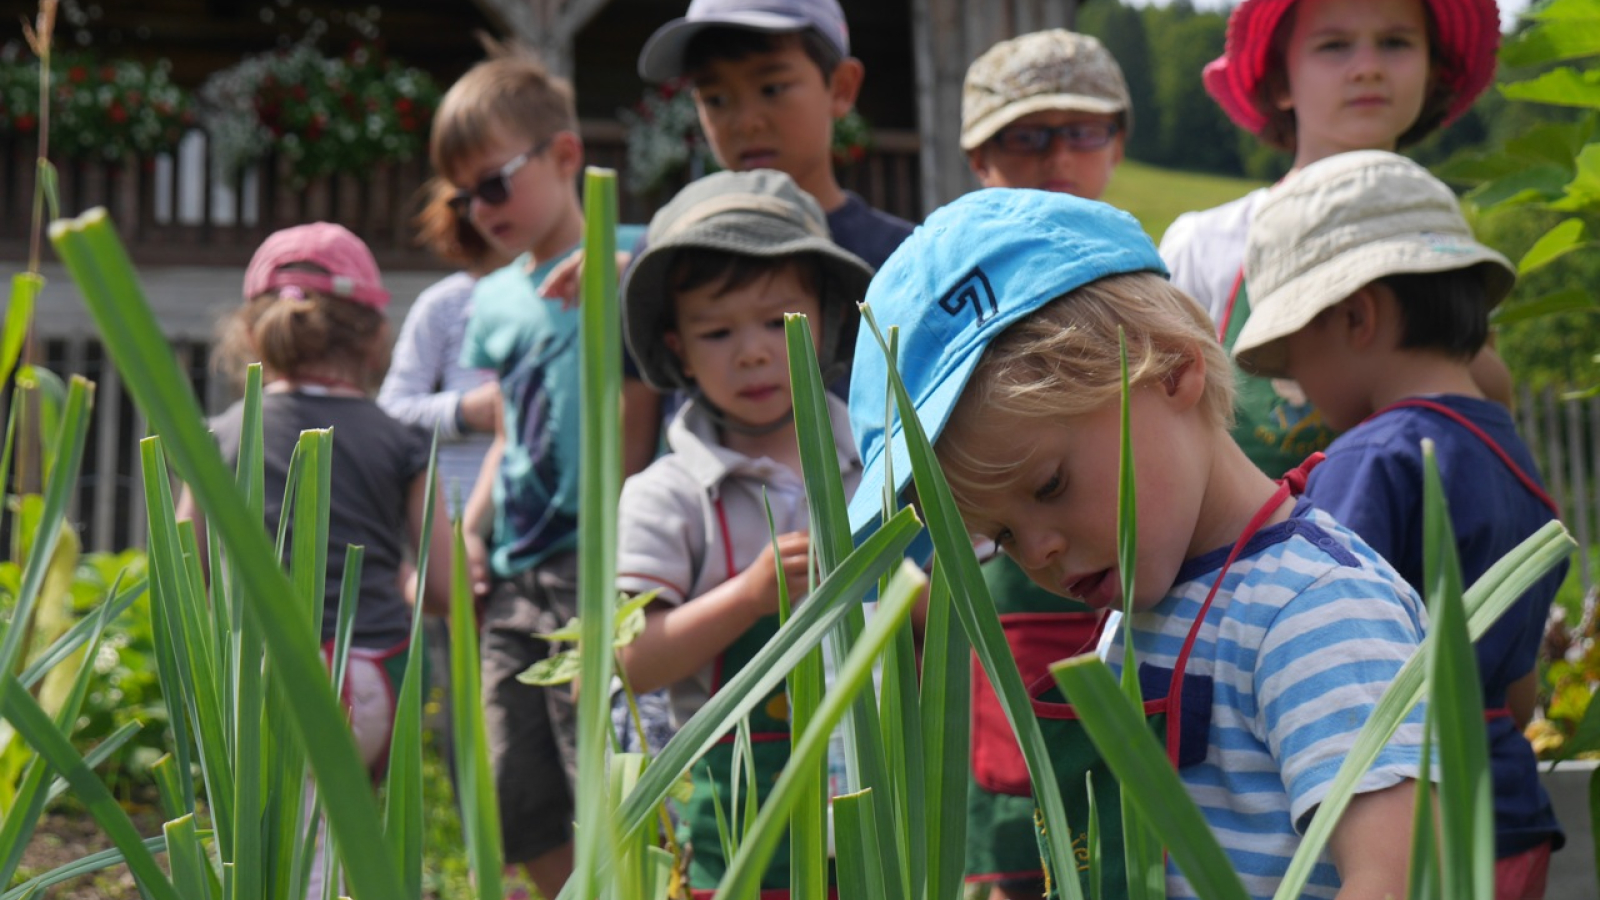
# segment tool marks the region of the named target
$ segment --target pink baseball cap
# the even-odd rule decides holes
[[[1295,0],[1243,0],[1233,9],[1228,22],[1224,55],[1210,62],[1203,70],[1204,87],[1235,124],[1258,135],[1268,123],[1268,113],[1258,105],[1257,92],[1266,75],[1272,35]],[[1464,113],[1493,79],[1500,37],[1498,9],[1495,0],[1424,0],[1432,23],[1440,64],[1435,76],[1452,90],[1454,98],[1442,124],[1448,124]]]
[[[245,300],[289,286],[303,288],[354,302],[381,311],[386,310],[391,294],[382,286],[380,272],[371,251],[361,239],[341,225],[325,221],[282,229],[271,234],[256,251],[246,270],[243,291]],[[326,272],[283,268],[296,263],[313,264]]]

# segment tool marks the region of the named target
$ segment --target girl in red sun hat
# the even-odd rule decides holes
[[[1242,0],[1229,17],[1224,54],[1204,68],[1205,88],[1234,122],[1268,145],[1293,154],[1292,172],[1336,153],[1367,149],[1394,151],[1419,140],[1464,113],[1492,80],[1500,34],[1495,0]],[[1160,250],[1175,283],[1209,311],[1225,346],[1230,347],[1251,311],[1242,273],[1245,241],[1255,208],[1268,189],[1260,189],[1225,205],[1179,216],[1164,234]],[[1241,376],[1235,438],[1259,467],[1276,478],[1331,441],[1332,433],[1292,383]],[[1473,365],[1474,375],[1489,398],[1509,403],[1510,377],[1494,350],[1486,348]]]

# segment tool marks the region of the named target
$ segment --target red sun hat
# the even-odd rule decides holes
[[[1257,90],[1266,75],[1272,37],[1282,19],[1296,0],[1243,0],[1233,9],[1228,22],[1224,54],[1207,65],[1202,73],[1205,89],[1234,123],[1258,136],[1268,122],[1268,114],[1257,105]],[[1440,63],[1435,76],[1452,91],[1453,99],[1442,124],[1448,124],[1464,113],[1493,79],[1500,37],[1498,8],[1495,0],[1424,0],[1430,15]]]
[[[245,300],[286,287],[295,287],[315,291],[370,307],[381,312],[388,306],[390,294],[382,285],[380,272],[371,251],[361,239],[344,227],[334,223],[318,222],[279,230],[268,237],[257,250],[247,267],[243,288]],[[314,265],[324,271],[284,268],[297,263]]]

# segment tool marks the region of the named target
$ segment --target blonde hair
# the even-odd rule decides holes
[[[1082,286],[1050,302],[1008,328],[987,347],[935,448],[960,507],[979,490],[993,488],[1016,468],[1016,461],[984,461],[968,445],[980,415],[994,412],[1038,420],[1084,415],[1121,396],[1119,328],[1126,334],[1130,389],[1163,381],[1198,359],[1204,366],[1206,377],[1198,407],[1208,420],[1224,431],[1232,424],[1235,386],[1232,365],[1215,335],[1210,320],[1197,303],[1165,279],[1150,272],[1113,275]]]
[[[495,57],[477,64],[453,84],[443,98],[433,119],[430,141],[430,159],[434,169],[448,177],[465,158],[484,151],[498,135],[509,134],[525,138],[531,147],[562,131],[577,132],[577,116],[571,83],[554,75],[530,53],[501,48]]]
[[[366,305],[305,290],[303,297],[271,292],[250,299],[222,321],[213,366],[241,388],[247,363],[261,362],[267,379],[280,378],[295,379],[312,372],[322,375],[336,373],[362,387],[369,395],[375,393],[386,373],[390,357],[386,314]]]

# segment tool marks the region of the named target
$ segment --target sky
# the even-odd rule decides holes
[[[1502,31],[1508,30],[1519,12],[1529,6],[1529,0],[1499,0],[1498,4],[1501,17]],[[1236,0],[1193,0],[1194,6],[1200,9],[1222,9],[1236,5]],[[1150,5],[1165,6],[1171,0],[1127,0],[1131,5],[1140,6]]]

